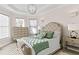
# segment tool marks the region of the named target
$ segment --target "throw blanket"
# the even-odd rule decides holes
[[[46,42],[44,42],[38,43],[33,46],[34,49],[36,54],[37,54],[41,51],[47,48],[49,48],[49,44],[47,40]]]
[[[47,39],[40,39],[33,37],[27,37],[22,39],[26,40],[26,42],[30,44],[33,48],[35,52],[35,54],[37,54],[43,50],[47,48],[49,48],[49,44]]]

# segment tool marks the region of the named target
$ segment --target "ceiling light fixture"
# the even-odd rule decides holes
[[[35,14],[37,11],[37,6],[34,4],[28,4],[27,7],[28,12],[31,14]]]

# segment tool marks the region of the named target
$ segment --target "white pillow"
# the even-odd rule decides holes
[[[53,39],[54,38],[59,37],[59,39],[61,35],[60,31],[54,31]]]

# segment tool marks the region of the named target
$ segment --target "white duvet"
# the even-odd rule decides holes
[[[47,48],[38,53],[37,55],[47,55],[51,53],[53,53],[59,49],[60,49],[60,41],[59,37],[55,37],[57,38],[47,39],[42,39],[48,41],[49,43],[49,48]],[[25,43],[27,45],[31,48],[32,52],[32,55],[35,55],[35,52],[33,48],[32,47],[32,43],[29,43],[26,41],[27,37],[23,37],[25,38],[21,38],[21,40],[18,39],[17,41],[18,41],[20,46]],[[30,41],[29,40],[29,42],[30,42]],[[39,43],[39,42],[38,41],[38,43]],[[21,51],[20,50],[20,52],[21,52]]]
[[[47,39],[45,40],[49,42],[49,48],[47,48],[38,53],[38,55],[47,55],[51,53],[53,53],[58,50],[60,49],[60,38],[61,36],[59,31],[55,31],[54,35],[52,39]],[[33,48],[32,47],[32,43],[30,44],[26,41],[27,37],[23,37],[25,38],[17,39],[17,43],[18,47],[20,47],[24,44],[28,45],[31,49],[32,51],[32,55],[35,55],[35,52]],[[22,52],[21,49],[22,48],[19,48],[19,52]]]

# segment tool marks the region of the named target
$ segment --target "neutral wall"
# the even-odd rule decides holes
[[[53,10],[46,14],[38,18],[40,28],[41,27],[42,27],[46,25],[47,23],[52,22],[57,22],[63,25],[63,27],[64,33],[63,31],[64,35],[66,35],[68,34],[67,28],[68,24],[79,24],[79,15],[75,16],[72,17],[71,14],[72,16],[71,11],[73,11],[77,10],[79,13],[79,5],[68,5],[66,6],[65,6],[61,8]]]
[[[59,8],[54,9],[54,11],[51,7],[51,12],[50,10],[47,14],[45,11],[45,14],[40,16],[34,16],[34,19],[35,17],[38,21],[38,24],[41,28],[47,24],[47,23],[52,22],[57,22],[61,24],[62,26],[63,24],[64,35],[67,35],[68,34],[67,27],[68,24],[76,24],[74,23],[79,24],[79,15],[72,17],[71,15],[71,11],[73,11],[78,10],[79,13],[79,6],[79,5],[67,5]],[[13,21],[15,21],[15,17],[13,17],[14,15],[11,16],[11,20],[12,24],[11,22],[12,26],[15,26],[15,22]],[[28,26],[28,20],[29,18],[27,14],[27,17],[23,18],[25,19],[26,26]]]

